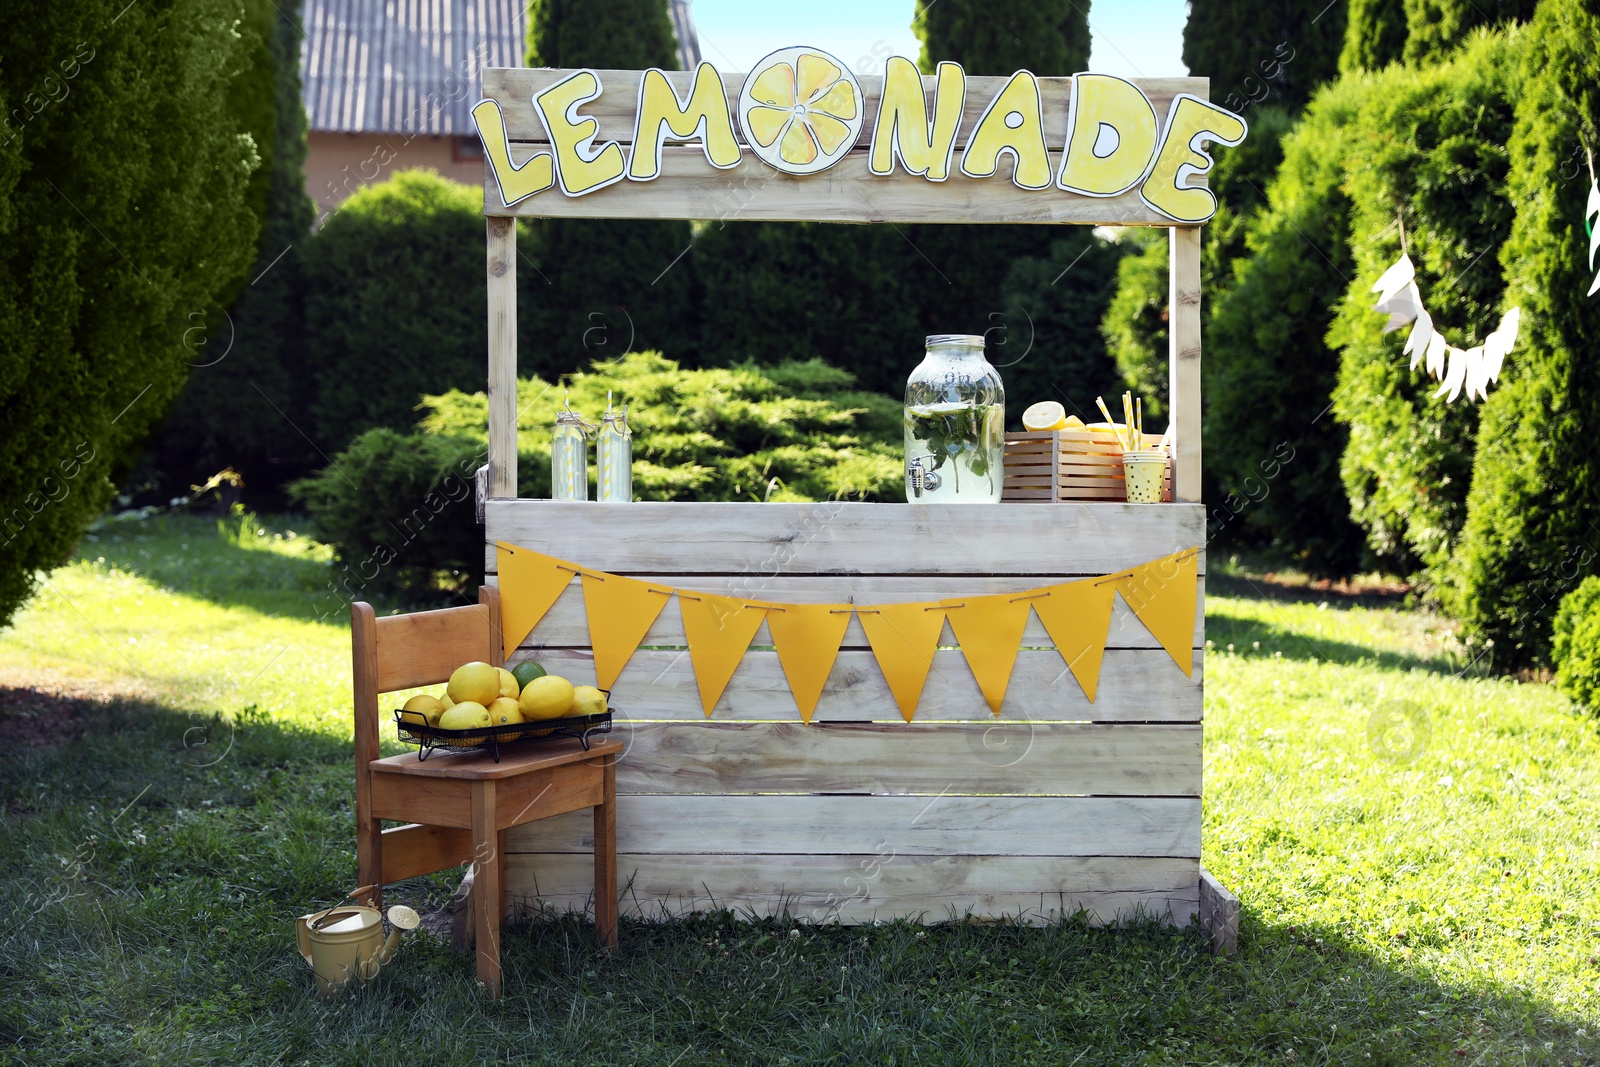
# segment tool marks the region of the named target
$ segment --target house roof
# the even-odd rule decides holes
[[[469,110],[481,97],[481,70],[487,66],[523,66],[525,49],[526,5],[522,0],[305,0],[302,15],[305,34],[301,52],[302,92],[311,131],[462,135],[475,132]]]

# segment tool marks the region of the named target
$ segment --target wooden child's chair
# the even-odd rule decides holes
[[[473,863],[472,915],[476,931],[478,976],[496,996],[500,992],[499,928],[506,909],[503,863],[506,828],[585,807],[594,808],[595,930],[603,945],[615,946],[617,933],[614,759],[624,746],[610,737],[592,738],[587,751],[576,739],[504,749],[498,764],[485,752],[437,752],[424,763],[415,752],[379,759],[380,694],[447,681],[454,668],[476,659],[499,665],[502,647],[498,590],[483,586],[478,605],[377,618],[371,606],[359,601],[351,605],[353,669],[358,883],[377,885],[375,905],[381,906],[382,884]],[[381,830],[382,819],[411,824]]]

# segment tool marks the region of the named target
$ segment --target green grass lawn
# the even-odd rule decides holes
[[[1596,1064],[1600,1057],[1600,735],[1550,688],[1476,676],[1440,619],[1213,570],[1208,612],[1205,864],[1244,902],[1239,955],[1214,959],[1196,934],[1168,930],[954,925],[821,928],[719,915],[678,923],[625,922],[618,956],[599,955],[587,925],[571,919],[516,925],[505,940],[506,997],[492,1003],[474,988],[471,961],[416,933],[377,981],[332,1005],[313,1000],[310,973],[293,949],[291,918],[351,885],[354,868],[347,716],[349,641],[342,597],[326,549],[287,530],[172,517],[104,524],[0,638],[0,717],[28,715],[27,684],[70,693],[81,739],[43,746],[8,745],[0,772],[7,821],[0,842],[0,1062],[52,1064],[477,1062],[691,1064]],[[452,884],[443,876],[401,886],[401,898],[437,904]]]

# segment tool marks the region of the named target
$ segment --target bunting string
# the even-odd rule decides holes
[[[947,621],[988,708],[999,716],[1030,614],[1036,615],[1089,702],[1094,703],[1117,594],[1186,675],[1192,677],[1194,625],[1198,602],[1198,546],[1109,575],[1074,580],[1018,593],[1001,593],[947,601],[873,605],[768,603],[692,589],[668,588],[587,567],[503,542],[497,544],[504,656],[507,660],[579,576],[599,688],[610,689],[669,602],[676,597],[704,714],[711,717],[761,626],[766,625],[802,721],[810,722],[853,616],[858,621],[903,719],[912,722]]]

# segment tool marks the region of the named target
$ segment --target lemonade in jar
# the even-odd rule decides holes
[[[1003,486],[1004,417],[1004,388],[997,370],[984,358],[984,337],[977,335],[935,335],[927,337],[925,358],[908,378],[904,414],[907,501],[914,503],[999,503]]]

